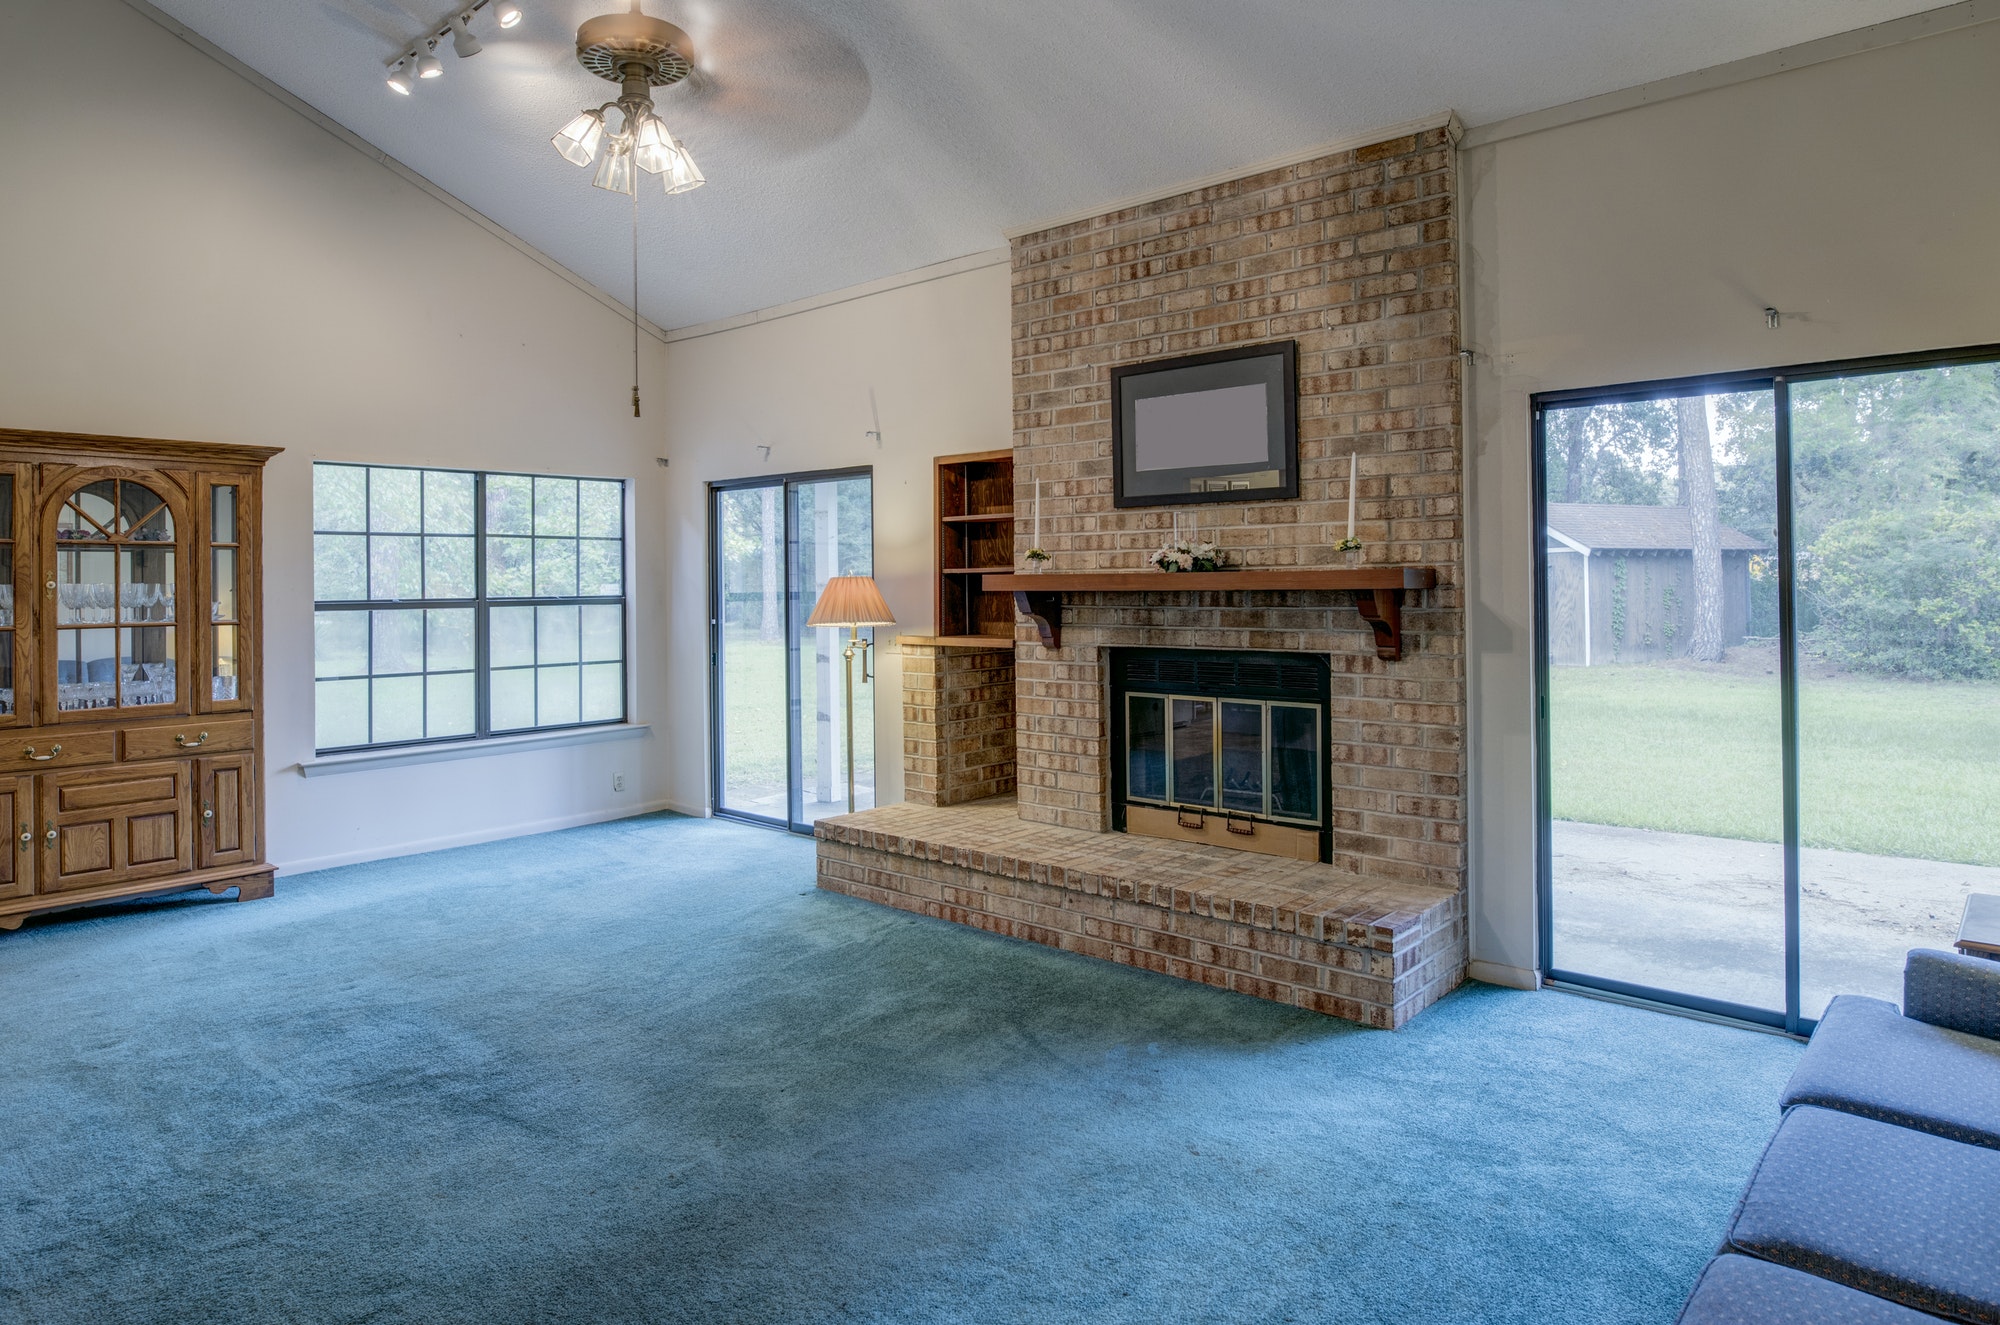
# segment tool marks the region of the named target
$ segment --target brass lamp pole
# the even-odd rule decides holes
[[[859,638],[859,627],[894,625],[895,621],[872,578],[868,576],[835,576],[826,581],[807,623],[808,627],[848,627],[851,635],[843,651],[845,674],[846,708],[847,808],[850,815],[856,809],[853,710],[854,688],[854,662],[857,652],[862,656],[862,684],[868,682],[867,653],[873,642]]]

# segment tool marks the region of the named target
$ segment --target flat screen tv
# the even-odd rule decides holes
[[[1296,342],[1285,340],[1115,368],[1112,373],[1115,506],[1120,508],[1296,498],[1298,494]]]

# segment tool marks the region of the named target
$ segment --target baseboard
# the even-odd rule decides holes
[[[694,818],[712,818],[712,811],[706,803],[697,805],[668,800],[660,803],[660,807],[671,812]]]
[[[418,854],[611,821],[664,811],[691,813],[665,800],[634,806],[621,806],[402,843],[277,863],[279,874],[288,876],[353,864]]]
[[[1539,973],[1531,969],[1472,959],[1468,964],[1467,972],[1468,978],[1485,983],[1506,987],[1528,990],[1535,990],[1541,987]]]

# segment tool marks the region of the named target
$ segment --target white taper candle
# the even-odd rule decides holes
[[[1346,537],[1352,540],[1355,536],[1356,500],[1356,491],[1358,468],[1358,453],[1350,451],[1350,472],[1348,488],[1348,500]]]

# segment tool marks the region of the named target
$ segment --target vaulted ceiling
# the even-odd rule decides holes
[[[663,327],[688,326],[997,247],[1003,230],[1453,108],[1474,125],[1732,60],[1929,8],[1934,0],[1068,0],[645,0],[646,11],[685,27],[697,45],[697,75],[659,95],[660,112],[707,173],[708,186],[676,198],[642,189],[640,312]],[[158,8],[608,292],[630,298],[630,201],[589,187],[589,174],[561,160],[547,140],[576,111],[616,95],[574,61],[575,26],[625,0],[523,0],[524,22],[503,33],[482,13],[473,25],[485,51],[463,61],[440,47],[446,73],[404,98],[386,89],[384,63],[455,9],[448,0],[157,0]]]

